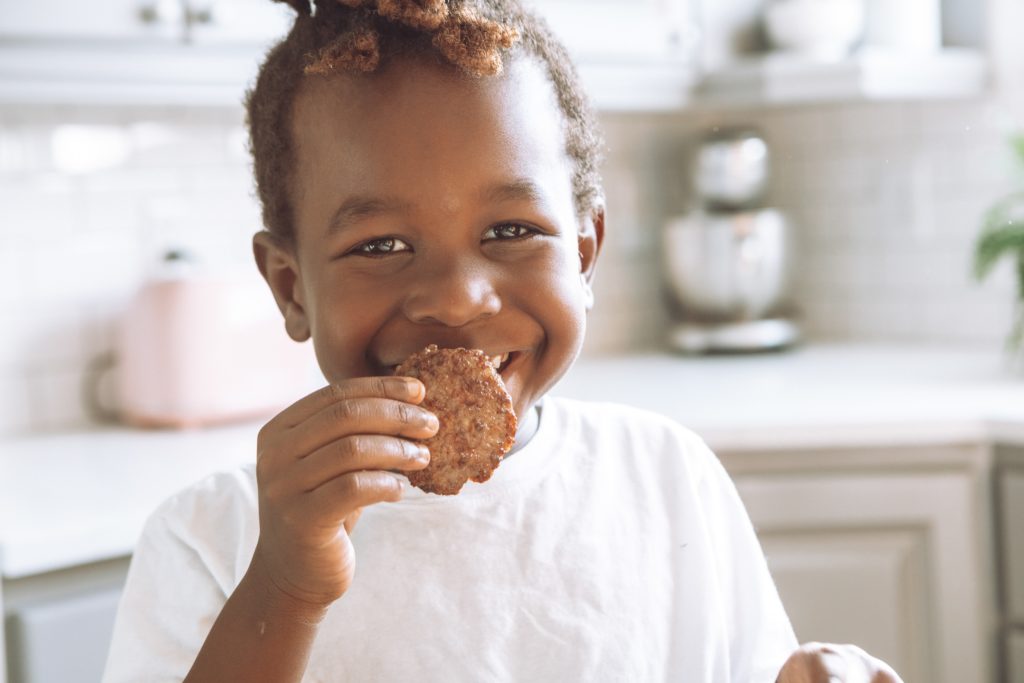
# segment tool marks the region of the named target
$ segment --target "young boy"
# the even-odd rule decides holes
[[[299,18],[287,39],[270,53],[248,103],[256,178],[267,230],[254,238],[255,257],[295,341],[311,339],[329,386],[292,404],[260,430],[255,466],[212,477],[168,501],[153,515],[139,543],[125,590],[106,674],[106,681],[630,681],[761,682],[898,680],[884,665],[855,649],[797,644],[742,506],[720,464],[697,437],[668,420],[619,406],[586,404],[543,397],[574,361],[581,346],[605,221],[597,168],[601,141],[566,54],[544,27],[510,0],[492,0],[481,6],[434,0],[293,0]],[[427,345],[475,348],[501,360],[500,373],[520,421],[515,446],[488,483],[468,483],[457,496],[436,496],[413,489],[399,472],[424,468],[431,454],[419,441],[437,432],[437,418],[421,407],[424,385],[391,372],[403,359]]]

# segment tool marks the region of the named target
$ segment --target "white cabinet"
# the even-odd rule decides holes
[[[701,105],[715,107],[740,107],[770,105],[875,100],[938,99],[979,96],[990,86],[990,38],[984,29],[987,23],[997,26],[1003,12],[998,5],[1014,0],[942,0],[942,42],[938,49],[927,50],[857,44],[851,54],[841,58],[821,59],[783,51],[768,51],[760,27],[764,0],[693,0],[701,5],[703,36],[701,58],[705,73],[695,97]],[[869,26],[872,9],[884,8],[891,0],[867,4]],[[896,36],[907,32],[894,29]]]
[[[28,2],[18,2],[14,0],[0,0],[0,37],[19,39],[89,40],[130,39],[138,40],[164,38],[173,39],[178,35],[177,27],[167,17],[155,14],[157,5],[165,3],[152,2],[154,13],[148,20],[143,13],[143,3],[136,0],[109,0],[89,4],[87,8],[80,3],[59,0]]]
[[[598,108],[604,110],[673,110],[686,106],[699,76],[699,18],[694,0],[605,0],[601,3],[590,0],[524,0],[547,19],[553,30],[565,44],[577,63],[584,86]]]
[[[267,47],[289,29],[294,12],[286,4],[262,0],[113,0],[90,4],[87,9],[72,0],[39,0],[29,3],[0,0],[0,103],[62,104],[238,106]]]
[[[868,452],[850,451],[720,454],[732,475],[758,533],[770,567],[800,641],[853,642],[893,665],[907,683],[955,683],[990,680],[992,633],[989,604],[992,591],[987,542],[984,489],[986,448],[980,447],[949,447],[926,449],[905,447]]]
[[[6,667],[0,671],[0,683],[6,670],[7,683],[94,683],[100,679],[105,664],[118,603],[127,571],[128,557],[2,581],[3,599],[2,610],[6,634],[0,654],[0,665],[6,659]]]
[[[1007,683],[1024,683],[1024,633],[1017,633],[1010,636],[1007,641],[1008,657],[1008,666],[1005,679]]]
[[[1002,579],[999,592],[1000,622],[1003,626],[1003,642],[1006,659],[1006,679],[1008,683],[1024,683],[1024,446],[999,446],[996,451],[997,459],[996,473],[997,519],[1000,571],[996,574]]]
[[[656,60],[677,60],[689,61],[694,55],[698,41],[697,18],[690,0],[606,0],[600,3],[589,0],[524,0],[526,4],[545,17],[558,35],[577,59],[588,62],[592,61],[629,63]]]
[[[0,0],[0,38],[33,41],[96,41],[124,43],[137,42],[234,42],[259,44],[284,34],[294,13],[287,5],[266,0],[115,0],[91,3],[86,7],[73,0],[36,0],[32,2],[19,2],[15,0]]]
[[[267,0],[113,0],[90,4],[87,10],[76,0],[0,0],[0,102],[145,105],[150,104],[237,106],[267,47],[290,28],[295,12],[284,3]],[[686,104],[697,73],[697,33],[690,0],[526,0],[546,17],[576,59],[584,84],[600,109],[674,109]]]
[[[997,474],[999,505],[999,525],[1002,550],[1002,568],[1005,614],[1006,622],[1024,627],[1024,449],[1001,448],[999,452],[1000,458]]]

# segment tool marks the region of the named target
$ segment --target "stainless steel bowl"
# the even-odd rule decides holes
[[[774,208],[740,213],[720,214],[698,212],[669,222],[664,231],[664,255],[666,276],[673,292],[688,314],[707,320],[753,320],[763,316],[779,304],[787,286],[790,251],[787,223],[784,215]]]
[[[769,171],[769,152],[765,140],[754,129],[729,129],[712,134],[700,143],[694,158],[695,187],[700,201],[709,208],[734,210],[752,207],[762,198],[766,188]]]

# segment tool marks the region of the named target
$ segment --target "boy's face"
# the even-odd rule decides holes
[[[586,312],[591,302],[589,282],[603,234],[603,213],[579,220],[574,209],[571,162],[564,150],[563,120],[551,85],[533,60],[517,59],[502,77],[474,79],[440,67],[403,62],[370,78],[347,75],[307,79],[295,103],[293,129],[298,159],[290,186],[294,204],[296,243],[290,248],[261,233],[255,240],[256,258],[283,311],[289,333],[298,341],[312,336],[321,369],[330,382],[361,376],[386,375],[408,355],[428,345],[477,348],[492,356],[510,354],[499,370],[521,416],[568,370],[583,342]]]

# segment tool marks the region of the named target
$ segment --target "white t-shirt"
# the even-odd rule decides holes
[[[587,403],[550,398],[544,400],[538,433],[484,484],[468,483],[458,496],[437,496],[406,486],[404,500],[365,508],[353,534],[357,565],[353,587],[331,607],[316,638],[304,681],[678,681],[688,683],[771,683],[797,643],[745,510],[721,464],[699,438],[669,419],[618,405]],[[218,613],[248,567],[258,536],[257,492],[253,465],[234,472],[215,475],[166,501],[149,520],[133,558],[114,633],[104,683],[179,681],[186,675]]]

